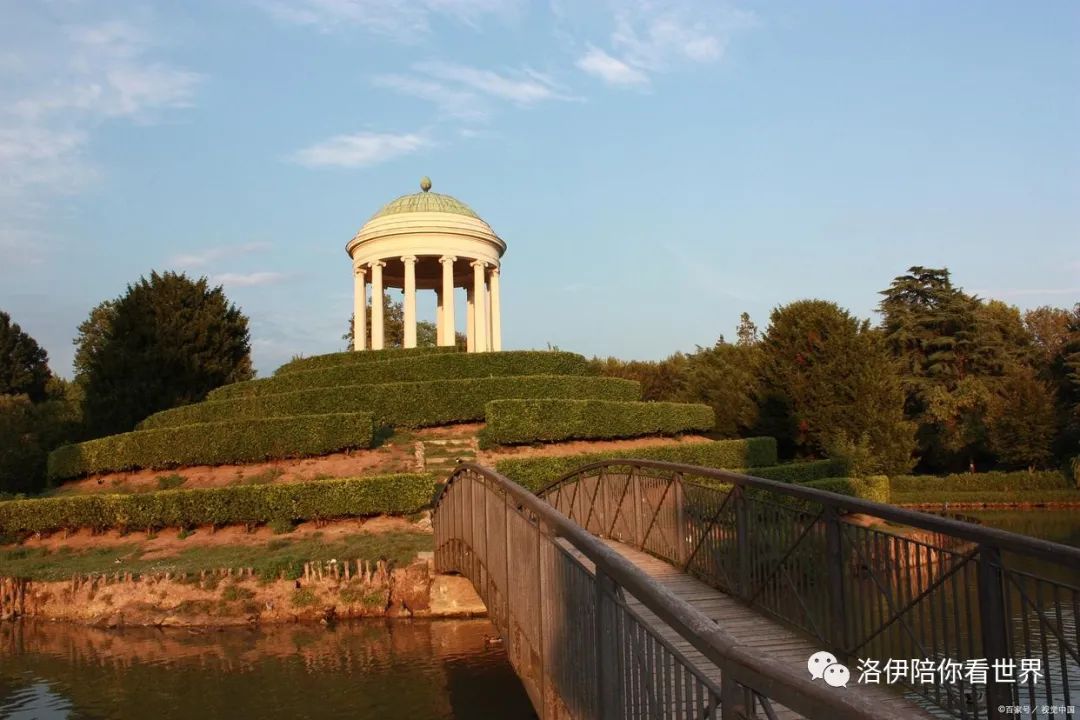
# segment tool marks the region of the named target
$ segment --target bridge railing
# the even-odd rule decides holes
[[[506,643],[507,653],[541,718],[587,720],[775,717],[775,706],[786,707],[806,717],[895,719],[901,717],[852,693],[838,692],[821,683],[808,683],[804,668],[794,668],[736,643],[717,624],[649,578],[642,571],[555,508],[494,471],[472,464],[461,464],[450,477],[435,504],[436,568],[442,572],[458,572],[472,581]],[[721,670],[721,683],[691,663],[679,649],[626,603],[627,594],[635,598],[683,640],[692,645]]]
[[[789,484],[718,470],[653,461],[613,460],[586,465],[545,488],[539,495],[586,531],[640,548],[672,563],[709,584],[806,633],[849,663],[854,681],[867,669],[867,680],[903,684],[930,704],[960,718],[1015,718],[1017,705],[1037,715],[1041,706],[1073,705],[1080,694],[1080,549],[924,513]],[[980,682],[981,659],[986,659],[986,684]]]

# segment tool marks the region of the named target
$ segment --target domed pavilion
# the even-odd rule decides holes
[[[402,196],[385,205],[363,225],[346,247],[354,267],[354,350],[383,349],[385,345],[383,303],[375,300],[382,298],[387,287],[403,289],[404,347],[411,348],[417,345],[417,290],[432,290],[436,295],[437,345],[452,346],[456,341],[455,288],[465,288],[467,351],[472,352],[501,351],[501,320],[499,290],[500,260],[507,246],[477,213],[456,198],[431,191],[431,181],[425,176],[420,183],[421,192]],[[371,288],[370,310],[368,298],[368,284]],[[371,321],[369,345],[368,315]]]

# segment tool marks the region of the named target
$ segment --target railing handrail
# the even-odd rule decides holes
[[[831,492],[714,468],[644,459],[623,458],[597,461],[582,466],[564,475],[537,492],[538,497],[545,495],[564,483],[572,481],[591,470],[607,467],[643,467],[711,478],[801,499],[818,502],[851,512],[865,513],[887,520],[927,530],[946,533],[978,544],[992,545],[1004,550],[1025,555],[1031,555],[1080,571],[1080,548],[993,528],[977,525],[932,514]],[[709,486],[683,478],[683,483],[708,488]]]
[[[738,642],[711,619],[655,581],[628,560],[532,492],[491,469],[475,463],[459,463],[434,501],[436,513],[451,486],[466,472],[476,473],[500,485],[515,502],[536,515],[552,534],[566,540],[616,583],[631,594],[648,609],[682,636],[709,660],[733,676],[741,684],[795,711],[812,717],[825,716],[848,718],[880,718],[884,720],[908,718],[909,714],[871,701],[860,695],[831,688],[823,683],[813,683],[803,679],[802,672]],[[663,467],[692,469],[693,466],[659,464]],[[592,463],[581,470],[601,465]]]

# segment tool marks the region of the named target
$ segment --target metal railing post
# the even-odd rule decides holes
[[[595,608],[597,645],[596,660],[597,666],[596,670],[598,699],[598,720],[619,720],[624,716],[623,707],[624,694],[622,684],[623,677],[622,658],[620,651],[620,639],[617,631],[616,602],[617,584],[598,566],[595,573]]]
[[[982,543],[979,547],[978,572],[978,594],[983,653],[989,667],[993,668],[995,660],[1008,658],[1007,620],[1004,602],[1004,581],[1000,548]],[[993,673],[988,675],[986,689],[987,718],[991,720],[1002,720],[1007,717],[1005,710],[1014,704],[1013,684],[995,682]]]
[[[745,489],[742,485],[737,485],[732,488],[735,520],[735,540],[736,564],[738,575],[738,594],[745,599],[749,597],[751,590],[751,564],[749,538],[748,518]]]
[[[827,565],[827,573],[829,608],[829,622],[832,628],[826,634],[835,648],[848,649],[847,630],[847,610],[844,589],[844,561],[842,555],[842,541],[839,515],[835,506],[825,506],[823,518],[825,523],[826,545],[825,561]]]
[[[676,560],[681,567],[686,562],[688,553],[687,543],[688,545],[684,488],[681,475],[676,475],[673,481],[676,485],[674,497],[675,506]]]

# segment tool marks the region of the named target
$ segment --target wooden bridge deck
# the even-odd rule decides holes
[[[792,667],[805,669],[809,656],[821,649],[801,635],[778,622],[758,613],[731,597],[682,572],[671,564],[622,543],[605,540],[603,541],[668,590],[712,619],[739,642],[785,662],[790,661]],[[627,604],[666,640],[684,654],[689,661],[719,685],[721,672],[687,641],[670,628],[639,602],[627,595]],[[913,718],[930,718],[935,717],[920,705],[884,686],[857,684],[858,672],[851,667],[852,676],[847,688],[836,688],[837,693],[850,692],[860,693],[885,707],[891,707]],[[774,706],[778,718],[797,718],[802,717],[786,708]],[[591,562],[572,549],[568,548],[592,570]],[[814,682],[806,671],[807,685]]]

